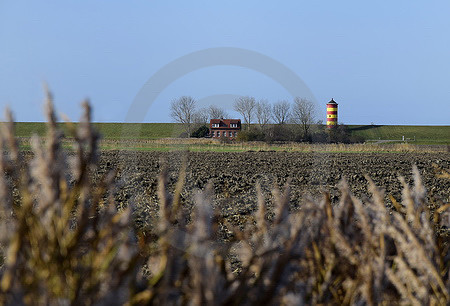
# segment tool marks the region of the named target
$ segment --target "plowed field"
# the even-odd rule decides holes
[[[412,182],[412,165],[417,165],[429,194],[433,201],[440,199],[449,202],[450,180],[437,177],[433,165],[449,170],[450,154],[446,153],[387,153],[383,154],[355,153],[301,153],[279,152],[212,153],[206,152],[197,153],[191,152],[143,152],[107,151],[102,153],[99,176],[108,169],[118,169],[117,179],[118,185],[116,197],[120,205],[134,204],[140,214],[153,215],[157,208],[157,179],[164,162],[169,166],[169,184],[173,189],[178,176],[178,172],[184,162],[187,166],[186,181],[182,195],[182,202],[189,208],[192,204],[196,190],[203,189],[210,181],[214,188],[214,205],[224,215],[236,220],[247,215],[256,208],[256,185],[258,181],[267,198],[271,199],[271,191],[274,186],[284,186],[288,181],[291,188],[291,207],[295,209],[301,206],[301,202],[308,196],[319,197],[324,192],[330,192],[332,202],[336,203],[339,195],[338,184],[342,179],[346,180],[352,192],[359,197],[369,196],[365,175],[370,176],[378,186],[386,190],[386,204],[391,203],[389,195],[393,196],[397,201],[401,201],[401,184],[397,177],[403,176],[411,186]]]

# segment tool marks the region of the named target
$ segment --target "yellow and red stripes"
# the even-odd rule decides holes
[[[333,104],[327,104],[327,127],[330,128],[335,127],[337,124],[337,104],[335,103],[331,103]]]

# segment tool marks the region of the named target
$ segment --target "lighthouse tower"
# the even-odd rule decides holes
[[[337,125],[338,115],[338,105],[332,98],[331,101],[327,103],[327,128],[335,128]]]

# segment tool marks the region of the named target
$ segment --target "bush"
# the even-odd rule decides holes
[[[219,137],[221,138],[217,138],[215,139],[219,139],[220,143],[223,144],[231,144],[234,140],[234,139],[227,137]]]
[[[336,128],[328,129],[328,142],[333,143],[344,143],[346,144],[358,142],[363,142],[363,141],[360,137],[356,136],[352,136],[350,131],[348,127],[346,125],[340,124],[335,127]]]
[[[275,142],[286,141],[317,143],[343,143],[347,144],[352,143],[361,143],[365,141],[361,136],[353,136],[347,126],[342,124],[338,125],[336,128],[328,129],[322,124],[316,124],[312,126],[311,131],[306,137],[303,136],[301,131],[297,125],[292,125],[280,124],[278,125],[272,125],[263,130],[259,129],[255,129],[250,131],[243,131],[239,134],[237,139],[240,141],[265,141],[269,143]]]
[[[258,129],[253,129],[255,130],[245,131],[241,131],[239,132],[237,137],[236,140],[241,141],[263,141],[265,140],[265,136],[264,132]]]
[[[311,142],[316,143],[328,143],[328,134],[324,131],[316,131],[316,132],[312,134],[311,138]]]
[[[292,128],[287,125],[283,124],[276,124],[278,125],[273,125],[268,128],[267,131],[265,139],[267,142],[288,141],[293,141],[295,137]]]
[[[360,143],[364,142],[364,138],[360,136],[353,136],[347,125],[339,124],[335,128],[329,129],[324,125],[319,124],[315,126],[315,127],[309,138],[310,142],[317,143],[342,143],[346,144],[355,143]]]
[[[198,138],[202,138],[207,137],[209,133],[209,129],[206,125],[202,125],[194,131],[191,135],[191,137]]]

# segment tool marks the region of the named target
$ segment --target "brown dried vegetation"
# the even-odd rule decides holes
[[[182,169],[174,194],[169,193],[166,170],[161,171],[158,193],[160,211],[155,226],[148,232],[134,232],[129,208],[117,210],[113,197],[114,173],[109,173],[98,183],[91,180],[98,163],[98,136],[91,126],[89,105],[84,103],[85,113],[78,128],[70,128],[75,139],[75,155],[67,155],[61,147],[62,134],[58,131],[50,94],[47,96],[48,135],[44,146],[37,137],[33,138],[33,159],[28,162],[19,151],[14,135],[14,125],[9,112],[0,137],[1,156],[0,161],[1,236],[0,245],[0,304],[195,304],[223,305],[244,304],[373,304],[392,303],[445,305],[449,303],[449,240],[450,204],[445,203],[430,210],[420,175],[414,167],[414,186],[410,187],[403,181],[403,200],[391,211],[385,205],[383,192],[367,177],[372,197],[364,202],[352,196],[344,180],[340,184],[341,197],[338,205],[333,206],[326,194],[321,201],[311,200],[301,204],[297,211],[289,212],[289,184],[282,190],[274,188],[275,216],[268,218],[266,197],[257,185],[258,209],[243,228],[236,228],[225,220],[212,207],[212,185],[197,193],[192,214],[180,201],[185,175]],[[230,232],[229,239],[219,239],[219,230]],[[449,173],[444,169],[439,169],[442,178]],[[239,264],[233,263],[233,258],[238,258]]]

